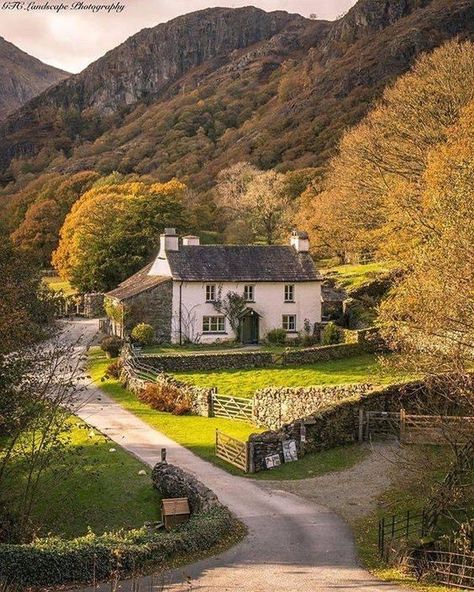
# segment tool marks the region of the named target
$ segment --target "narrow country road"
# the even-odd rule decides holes
[[[78,413],[80,417],[151,467],[160,460],[160,449],[167,448],[167,460],[193,474],[216,493],[220,500],[248,527],[248,536],[232,549],[218,556],[204,560],[166,575],[166,579],[155,587],[144,577],[140,590],[164,590],[175,592],[184,590],[218,592],[316,592],[323,591],[404,592],[397,586],[380,582],[359,566],[350,529],[337,515],[320,505],[316,505],[290,493],[262,487],[256,481],[231,475],[201,459],[122,408],[98,389],[90,387],[86,394],[87,400]],[[73,321],[66,324],[65,341],[75,342],[80,335],[84,336],[82,347],[94,337],[97,329],[97,321]],[[133,583],[121,582],[120,590],[133,592]],[[110,585],[104,585],[93,590],[110,590]],[[93,592],[91,587],[83,592]]]

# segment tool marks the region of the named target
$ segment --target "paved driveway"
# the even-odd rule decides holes
[[[139,590],[166,590],[175,592],[185,590],[217,592],[306,592],[327,591],[402,592],[398,586],[380,582],[359,566],[350,529],[338,516],[326,508],[303,499],[293,494],[275,489],[263,488],[257,482],[231,475],[198,457],[125,410],[95,387],[90,387],[87,393],[87,401],[79,412],[79,416],[151,467],[160,460],[160,449],[166,447],[168,461],[192,473],[215,492],[219,498],[248,528],[248,536],[232,549],[218,556],[204,560],[166,575],[166,583],[161,582],[155,587],[144,577]],[[73,321],[64,340],[75,340],[81,332],[88,341],[95,335],[97,321]],[[122,582],[120,589],[127,591],[137,590],[131,582]],[[99,590],[110,590],[110,585],[103,585]]]

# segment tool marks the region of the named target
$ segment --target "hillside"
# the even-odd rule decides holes
[[[218,171],[238,160],[248,160],[263,168],[275,167],[285,169],[325,166],[344,130],[361,119],[387,84],[406,71],[421,52],[430,50],[452,37],[471,38],[474,34],[474,0],[360,0],[346,16],[334,23],[315,21],[282,12],[269,13],[253,8],[204,10],[142,31],[77,75],[29,102],[0,128],[0,161],[4,182],[21,178],[24,170],[74,172],[91,168],[105,174],[114,171],[146,173],[164,181],[175,175],[202,191],[210,187]],[[9,167],[13,158],[19,159],[13,167]]]
[[[51,86],[65,79],[70,74],[45,64],[24,52],[0,36],[0,120],[4,119],[7,115],[16,110],[28,101],[41,93]]]

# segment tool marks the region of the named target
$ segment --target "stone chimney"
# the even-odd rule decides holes
[[[183,242],[183,246],[199,246],[200,244],[200,240],[198,236],[190,235],[188,235],[183,237],[182,242]]]
[[[305,252],[309,252],[309,238],[307,232],[303,232],[294,230],[291,235],[290,243],[292,247],[294,247],[297,252],[301,253]]]
[[[165,228],[164,234],[160,234],[160,254],[166,251],[179,251],[179,238],[177,234],[175,228]]]

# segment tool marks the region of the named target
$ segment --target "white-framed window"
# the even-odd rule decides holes
[[[225,333],[225,316],[203,316],[203,333]]]
[[[286,284],[284,288],[284,301],[287,302],[294,302],[295,300],[294,295],[295,297],[295,288],[294,284]]]
[[[296,332],[296,315],[283,315],[282,320],[282,326],[285,331],[290,332]]]
[[[216,285],[214,284],[209,284],[207,285],[206,286],[206,302],[215,302],[216,300]]]
[[[244,299],[248,302],[254,302],[255,298],[255,289],[254,285],[245,285],[244,288]]]

